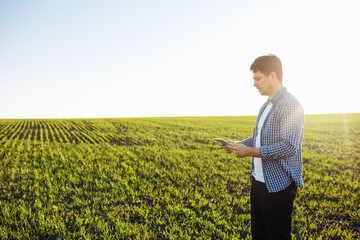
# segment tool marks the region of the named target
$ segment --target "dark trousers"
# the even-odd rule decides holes
[[[294,183],[282,191],[274,193],[268,193],[265,184],[254,180],[252,182],[250,199],[251,203],[251,227],[252,239],[257,240],[291,239],[291,224],[293,205],[297,192],[297,188]]]

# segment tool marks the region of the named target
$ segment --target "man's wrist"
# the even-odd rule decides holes
[[[247,155],[250,157],[261,157],[261,155],[259,149],[259,148],[248,147],[247,151]]]

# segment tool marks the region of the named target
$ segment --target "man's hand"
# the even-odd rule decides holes
[[[226,145],[222,143],[219,143],[219,147],[220,145],[224,150],[226,153],[232,153],[234,152],[230,149],[230,145]],[[242,143],[241,141],[239,142],[237,142],[226,140],[229,144]]]
[[[223,148],[226,153],[232,153],[232,151],[229,146],[230,145],[226,145],[222,143],[219,143],[219,145]]]
[[[236,142],[234,143],[230,143],[228,148],[234,153],[237,158],[252,157],[261,157],[261,155],[258,148],[251,148],[247,147],[244,143],[240,142]]]
[[[241,142],[236,142],[234,143],[230,143],[228,147],[230,151],[234,153],[236,157],[240,158],[244,157],[248,157],[246,156],[248,148]]]

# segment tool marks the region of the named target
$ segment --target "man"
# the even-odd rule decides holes
[[[253,136],[239,142],[233,142],[229,141],[229,145],[222,145],[225,151],[229,153],[234,153],[238,158],[249,157],[253,157],[250,177],[252,181],[250,198],[251,204],[251,230],[253,239],[291,239],[291,218],[294,200],[297,192],[297,187],[303,188],[302,171],[302,159],[301,148],[303,137],[304,116],[303,109],[299,102],[287,90],[283,85],[282,80],[282,65],[280,59],[274,55],[265,55],[255,59],[250,68],[253,73],[254,85],[257,88],[261,95],[268,96],[268,100],[261,108],[256,121]]]

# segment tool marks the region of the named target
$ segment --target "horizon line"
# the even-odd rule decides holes
[[[14,118],[10,117],[0,117],[0,120],[53,120],[57,119],[61,120],[72,119],[133,119],[138,118],[136,119],[145,118],[199,118],[220,117],[255,117],[258,115],[212,115],[204,116],[185,115],[181,116],[140,116],[118,117],[43,117],[45,118],[29,117]],[[305,116],[314,115],[337,115],[360,114],[360,112],[346,112],[342,113],[314,113],[304,114]]]

